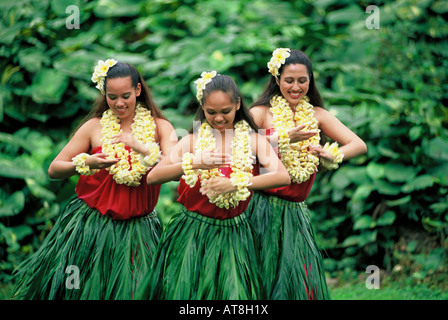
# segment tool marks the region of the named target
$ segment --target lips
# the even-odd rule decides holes
[[[220,128],[224,127],[226,123],[214,123],[214,124],[216,128]]]
[[[289,92],[289,96],[290,94],[291,98],[296,99],[300,98],[300,97],[302,93],[303,92]]]
[[[122,107],[118,108],[120,107],[116,107],[114,108],[117,113],[122,114],[126,111],[127,108],[126,107]]]

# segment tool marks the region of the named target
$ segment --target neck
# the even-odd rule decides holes
[[[133,119],[135,115],[135,113],[133,113],[126,117],[120,119],[120,125],[123,132],[130,132],[131,130],[131,126],[133,122]]]

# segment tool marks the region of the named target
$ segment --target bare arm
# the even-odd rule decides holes
[[[169,156],[172,150],[178,141],[176,133],[172,125],[169,121],[162,119],[156,118],[156,124],[159,140],[160,149],[161,149],[162,158]],[[146,156],[148,154],[143,152]]]
[[[159,184],[175,180],[179,180],[184,173],[182,167],[182,158],[185,153],[189,152],[193,152],[193,135],[191,134],[181,139],[172,149],[170,153],[161,160],[158,165],[153,168],[147,175],[147,183],[150,185]],[[209,169],[221,167],[228,165],[231,159],[230,155],[219,153],[206,151],[201,154],[195,155],[195,157],[192,164],[194,169]]]
[[[255,190],[262,190],[289,185],[291,181],[288,173],[284,166],[279,159],[268,140],[264,137],[258,134],[252,134],[252,148],[262,166],[261,171],[259,175],[253,176],[249,179],[248,189]],[[207,181],[203,186],[201,192],[205,194],[211,192],[221,194],[234,191],[238,188],[232,185],[229,178],[215,178]]]
[[[321,131],[330,138],[335,141],[341,146],[340,150],[344,155],[344,161],[358,156],[367,152],[367,147],[364,141],[360,138],[333,115],[325,109],[319,107],[315,107],[315,112]],[[323,153],[322,148],[317,148],[321,156],[326,157],[325,153]]]
[[[81,153],[87,153],[92,147],[93,132],[97,129],[98,123],[98,119],[91,119],[81,126],[67,144],[56,157],[49,166],[48,172],[50,179],[65,179],[77,174],[75,167],[72,162],[72,158]],[[101,153],[90,156],[86,161],[86,164],[92,169],[102,169],[111,166],[119,160],[106,160],[105,158],[106,154]]]
[[[179,179],[183,173],[181,163],[183,151],[188,152],[191,148],[190,144],[191,134],[183,138],[171,149],[170,153],[163,157],[161,161],[148,173],[147,178],[147,184],[151,185],[160,184],[170,181]]]
[[[255,139],[252,139],[252,143],[255,143],[255,150],[259,161],[262,167],[259,175],[253,176],[250,180],[250,184],[249,189],[256,190],[261,190],[280,187],[288,185],[291,183],[289,175],[286,169],[276,154],[268,140],[264,137],[258,134],[255,134]]]
[[[250,109],[250,113],[258,127],[264,129],[268,129],[273,128],[273,117],[268,106],[256,106]],[[293,143],[308,139],[317,134],[317,131],[304,131],[305,125],[297,124],[297,126],[288,131],[288,134],[290,139],[290,143]],[[278,134],[273,134],[266,137],[273,147],[278,147]]]

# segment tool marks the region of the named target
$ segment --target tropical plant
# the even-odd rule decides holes
[[[303,1],[261,0],[257,1],[185,0],[24,0],[0,3],[0,281],[7,281],[13,269],[27,255],[38,247],[69,198],[73,195],[76,177],[63,181],[51,181],[46,174],[49,164],[65,144],[82,117],[88,112],[98,93],[90,79],[96,60],[110,58],[135,64],[146,80],[156,101],[182,137],[190,127],[196,106],[194,80],[204,71],[214,70],[233,76],[249,105],[263,90],[269,76],[266,64],[275,48],[288,47],[304,50],[312,59],[316,78],[327,108],[367,142],[368,154],[344,163],[337,171],[320,171],[308,201],[317,234],[326,253],[326,270],[333,272],[349,267],[355,269],[372,263],[392,271],[397,264],[408,266],[411,260],[422,267],[411,271],[417,278],[446,269],[448,220],[448,173],[447,52],[448,26],[444,18],[448,10],[446,0],[401,0],[393,2],[371,1]],[[158,208],[164,224],[179,208],[176,204],[176,182],[163,186]],[[365,11],[373,3],[379,11],[378,29],[366,27],[366,21],[373,14]],[[416,235],[421,235],[425,241],[417,241]],[[425,264],[425,257],[430,257],[431,264]]]

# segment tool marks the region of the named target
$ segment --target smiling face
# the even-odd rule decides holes
[[[236,103],[232,101],[230,94],[217,90],[209,94],[206,98],[202,107],[205,117],[208,122],[213,128],[218,130],[222,132],[227,129],[233,129],[233,124],[235,117],[236,112],[240,107],[240,100]]]
[[[304,64],[292,64],[284,66],[283,71],[279,78],[276,81],[284,98],[289,102],[291,107],[295,107],[303,97],[307,94],[309,87],[310,81],[308,71]]]
[[[123,77],[108,79],[106,85],[106,100],[109,107],[120,119],[122,119],[132,115],[133,118],[135,109],[137,97],[141,94],[141,84],[139,83],[135,89],[132,85],[131,76],[128,77]]]

